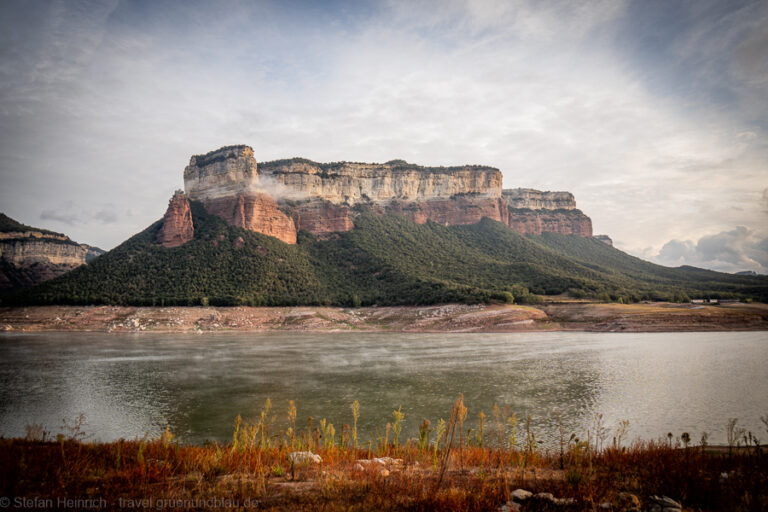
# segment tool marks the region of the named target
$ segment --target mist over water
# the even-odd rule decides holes
[[[557,435],[557,414],[561,415],[567,438],[571,432],[584,439],[597,412],[612,432],[620,420],[630,421],[629,438],[652,439],[689,432],[696,441],[705,430],[713,443],[725,443],[725,424],[731,416],[766,443],[768,435],[758,418],[768,413],[768,332],[690,333],[598,333],[556,332],[501,334],[306,333],[145,334],[52,333],[0,334],[0,436],[24,436],[26,424],[42,424],[52,435],[62,431],[63,419],[71,423],[82,412],[86,418],[84,430],[92,439],[109,440],[159,435],[168,425],[183,442],[230,441],[235,417],[256,418],[268,397],[273,402],[274,433],[285,428],[288,400],[296,400],[299,425],[305,425],[308,417],[329,419],[339,433],[342,423],[352,423],[350,404],[359,399],[361,409],[358,427],[361,439],[374,438],[392,419],[392,411],[401,405],[405,414],[404,435],[414,437],[423,418],[433,421],[449,416],[451,405],[461,391],[469,410],[467,427],[475,428],[478,411],[483,410],[491,423],[493,405],[507,406],[522,421],[530,413],[536,437],[548,445]]]

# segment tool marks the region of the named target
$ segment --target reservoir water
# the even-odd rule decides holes
[[[230,441],[235,417],[256,418],[268,397],[272,400],[273,432],[285,428],[288,400],[296,401],[300,426],[309,418],[327,418],[340,432],[342,423],[352,423],[351,402],[360,401],[360,437],[373,439],[392,419],[392,411],[400,406],[405,414],[404,434],[415,436],[422,419],[448,418],[452,402],[462,392],[469,411],[468,426],[473,428],[482,409],[491,421],[493,403],[506,407],[522,419],[530,415],[537,438],[549,444],[556,434],[558,415],[566,431],[584,439],[598,413],[612,432],[621,420],[629,420],[629,438],[655,439],[688,432],[696,442],[707,431],[710,443],[725,443],[728,418],[738,418],[740,425],[768,443],[768,433],[760,418],[768,415],[768,332],[668,333],[616,333],[544,332],[504,334],[303,333],[139,334],[53,333],[0,335],[0,437],[25,436],[25,425],[39,424],[53,435],[63,431],[63,420],[71,424],[81,412],[85,417],[84,432],[94,441],[159,435],[168,426],[183,442]]]

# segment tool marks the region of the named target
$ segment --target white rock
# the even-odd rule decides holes
[[[666,509],[678,510],[682,510],[682,505],[678,502],[666,496],[651,496],[650,501],[662,507],[662,509],[666,512]]]
[[[516,501],[521,501],[519,502],[525,501],[533,496],[533,493],[523,489],[515,489],[511,494],[512,498]]]
[[[512,501],[508,501],[507,503],[500,508],[500,512],[518,512],[522,510],[522,506],[518,503]]]
[[[552,502],[555,500],[554,495],[551,493],[536,493],[535,497],[540,500],[544,500]]]
[[[289,459],[292,464],[307,464],[314,463],[318,464],[322,462],[322,458],[318,455],[313,453],[310,451],[303,451],[301,452],[293,452],[289,454]]]

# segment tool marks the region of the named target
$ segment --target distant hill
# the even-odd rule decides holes
[[[53,235],[61,237],[64,237],[65,235],[51,231],[35,227],[25,225],[9,217],[3,213],[0,213],[0,233],[17,232],[37,232],[48,235]]]
[[[445,226],[430,222],[418,224],[400,216],[375,214],[360,206],[354,229],[322,240],[305,231],[299,232],[297,244],[286,244],[273,237],[229,225],[221,218],[208,214],[199,202],[190,203],[195,237],[179,247],[167,248],[156,243],[163,221],[159,221],[91,263],[5,300],[14,304],[231,305],[339,305],[343,306],[446,303],[450,302],[535,301],[537,294],[561,294],[627,302],[647,299],[680,301],[699,297],[768,299],[768,277],[739,276],[688,267],[670,268],[639,260],[593,238],[558,234],[522,235],[501,223],[486,218],[473,225]]]
[[[101,249],[72,241],[64,234],[22,224],[0,212],[0,289],[5,295],[21,288],[31,286],[58,276],[82,265],[103,253]]]

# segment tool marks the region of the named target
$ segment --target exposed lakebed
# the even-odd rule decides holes
[[[63,419],[71,424],[81,412],[85,415],[84,431],[95,439],[108,440],[158,435],[167,426],[185,442],[230,441],[235,417],[256,418],[268,397],[273,402],[274,433],[285,428],[288,400],[296,400],[299,425],[305,425],[307,417],[326,418],[340,430],[343,423],[352,423],[351,402],[360,401],[359,429],[362,439],[374,438],[392,419],[392,411],[402,405],[405,435],[414,436],[422,419],[446,418],[457,395],[463,391],[469,411],[468,427],[475,428],[478,411],[484,410],[491,424],[493,403],[509,407],[521,421],[530,413],[536,438],[548,442],[556,435],[558,412],[562,417],[566,435],[586,436],[596,414],[603,413],[605,425],[612,431],[621,419],[630,421],[629,438],[652,439],[688,431],[696,441],[705,430],[713,443],[724,443],[727,418],[739,417],[739,425],[755,433],[761,440],[767,437],[759,416],[768,414],[768,332],[647,333],[536,332],[503,334],[305,333],[109,334],[89,333],[0,334],[0,436],[24,436],[26,424],[42,424],[52,435],[62,431]]]

